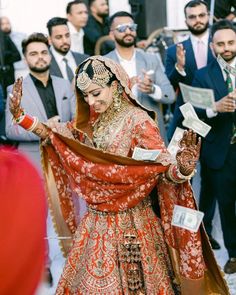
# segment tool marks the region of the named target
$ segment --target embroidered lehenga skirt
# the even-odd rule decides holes
[[[175,285],[167,248],[164,239],[162,228],[159,220],[155,215],[151,207],[150,200],[146,199],[134,208],[118,213],[107,213],[89,209],[82,221],[76,233],[73,245],[56,292],[57,295],[68,294],[84,294],[110,295],[133,294],[166,295],[179,294]]]

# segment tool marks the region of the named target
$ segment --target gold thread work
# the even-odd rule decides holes
[[[112,75],[106,68],[103,63],[97,60],[93,60],[93,61],[89,60],[85,65],[84,64],[83,71],[78,75],[76,83],[77,87],[82,91],[86,90],[90,85],[92,83],[94,83],[102,87],[105,87],[109,81]],[[90,64],[90,62],[93,70],[93,77],[91,80],[90,78],[86,72],[86,70],[88,66]]]

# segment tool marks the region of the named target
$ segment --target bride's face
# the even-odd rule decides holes
[[[89,87],[84,91],[82,92],[84,97],[84,100],[91,106],[93,106],[95,112],[98,113],[102,113],[106,111],[112,103],[113,100],[112,95],[112,87],[108,86],[102,87],[96,84],[92,83],[91,83]]]

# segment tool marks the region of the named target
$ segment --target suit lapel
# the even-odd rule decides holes
[[[212,52],[212,49],[210,48],[210,44],[212,40],[210,36],[209,38],[208,43],[208,51],[207,64],[209,64],[214,58],[215,60],[215,57]]]
[[[209,71],[209,76],[212,82],[213,86],[213,88],[218,95],[217,96],[219,99],[227,95],[228,92],[226,84],[223,76],[222,71],[217,61],[215,60],[211,65]]]
[[[51,76],[52,80],[52,83],[55,96],[57,109],[58,110],[58,114],[61,118],[62,116],[62,111],[63,113],[62,104],[62,96],[63,94],[61,90],[62,89],[59,81],[55,77]]]
[[[186,52],[186,64],[188,67],[188,71],[192,73],[192,75],[197,70],[197,66],[195,58],[193,49],[191,39],[190,41],[190,38],[183,42],[184,48]]]
[[[51,74],[56,76],[58,77],[62,77],[63,79],[63,76],[59,67],[55,59],[55,58],[51,52],[52,60],[51,58],[50,72]]]
[[[36,88],[30,76],[28,75],[24,80],[25,88],[25,90],[23,86],[23,91],[27,92],[29,93],[29,97],[31,101],[31,103],[35,105],[35,109],[41,114],[42,118],[46,119],[47,121],[47,117],[46,112],[43,105],[42,101]],[[28,96],[27,93],[24,93],[25,98],[26,97]]]
[[[137,49],[136,51],[136,59],[135,57],[136,65],[136,74],[138,75],[142,74],[142,70],[146,70],[147,68],[145,60],[143,57],[143,56]]]
[[[117,55],[115,50],[111,52],[111,59],[112,59],[119,64],[119,62],[120,64],[119,59]]]

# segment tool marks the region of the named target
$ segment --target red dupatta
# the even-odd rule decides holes
[[[169,182],[164,176],[167,167],[161,163],[148,163],[99,151],[74,140],[53,132],[49,135],[53,145],[43,147],[44,170],[47,181],[51,207],[54,219],[59,236],[72,236],[75,232],[77,227],[76,220],[76,212],[73,201],[73,191],[84,198],[90,207],[100,211],[115,212],[132,208],[147,196],[157,184],[161,212],[161,216],[166,242],[169,248],[176,276],[186,286],[186,290],[197,287],[201,279],[205,276],[208,290],[207,294],[229,294],[208,242],[203,227],[196,233],[187,230],[172,226],[171,222],[174,205],[176,204],[196,210],[196,206],[191,187],[189,183],[177,184]],[[71,240],[62,240],[62,248],[66,254],[70,250]]]

